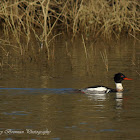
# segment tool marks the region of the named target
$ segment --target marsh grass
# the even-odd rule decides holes
[[[10,51],[5,48],[4,47],[8,44],[14,51],[19,52],[23,56],[29,51],[36,52],[33,54],[43,51],[47,54],[47,59],[50,59],[51,55],[51,44],[57,35],[61,35],[66,32],[72,36],[70,37],[74,37],[81,32],[87,38],[92,38],[96,39],[100,37],[107,39],[112,39],[112,35],[113,36],[119,39],[122,34],[133,36],[135,38],[140,32],[140,2],[137,0],[99,0],[101,1],[93,0],[75,0],[29,0],[31,1],[23,0],[16,0],[10,1],[4,0],[0,2],[0,26],[3,33],[1,36],[1,40],[0,45],[3,45],[3,47],[0,47],[7,55]],[[32,35],[39,44],[37,48],[32,46],[31,45]],[[24,46],[22,41],[24,37]]]

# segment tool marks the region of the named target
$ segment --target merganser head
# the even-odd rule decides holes
[[[120,83],[124,80],[131,80],[133,79],[127,78],[124,74],[120,73],[116,73],[118,74],[115,74],[114,79],[115,83]]]
[[[116,86],[116,90],[119,91],[123,91],[123,87],[121,82],[124,80],[133,80],[129,78],[127,78],[124,74],[120,73],[116,73],[118,74],[115,74],[114,79]]]

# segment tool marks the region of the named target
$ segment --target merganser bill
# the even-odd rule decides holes
[[[116,73],[118,74],[115,74],[114,79],[116,85],[116,89],[109,88],[104,86],[94,86],[85,88],[80,90],[82,92],[88,94],[102,94],[112,92],[119,92],[123,91],[122,81],[125,80],[133,80],[129,78],[127,78],[124,74],[120,73]]]

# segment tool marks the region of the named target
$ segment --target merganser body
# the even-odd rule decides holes
[[[80,91],[87,94],[103,94],[111,92],[119,92],[123,91],[122,81],[125,80],[133,80],[129,78],[127,78],[124,74],[120,73],[116,73],[118,74],[115,74],[114,79],[115,85],[116,83],[116,89],[109,88],[104,86],[93,86],[82,89]]]

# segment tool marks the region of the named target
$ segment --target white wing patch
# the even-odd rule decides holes
[[[96,88],[89,88],[86,90],[93,91],[101,91],[102,92],[107,90],[107,88],[105,87],[98,87]]]
[[[82,89],[81,91],[87,94],[103,94],[111,92],[109,91],[111,90],[105,87],[94,87],[96,88],[92,87],[94,88],[90,87],[92,88]]]

